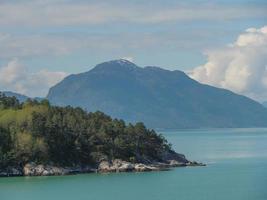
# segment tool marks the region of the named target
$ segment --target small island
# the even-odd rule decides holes
[[[186,166],[201,166],[205,164],[190,161],[186,159],[184,155],[176,153],[166,139],[152,130],[147,129],[143,123],[127,124],[122,120],[112,118],[101,112],[88,113],[80,108],[51,106],[48,100],[44,100],[40,101],[29,99],[21,104],[15,97],[8,97],[0,92],[0,176],[41,176],[62,175],[93,172],[97,173],[118,172],[139,172],[146,171],[165,170],[171,167]]]

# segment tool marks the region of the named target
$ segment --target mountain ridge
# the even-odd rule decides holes
[[[49,90],[47,97],[53,104],[63,106],[69,105],[74,106],[79,106],[89,111],[94,111],[99,110],[107,113],[113,117],[122,118],[129,122],[144,121],[149,127],[156,128],[191,128],[236,127],[263,127],[267,126],[267,109],[257,102],[244,96],[236,94],[228,90],[202,84],[192,79],[183,72],[178,70],[172,71],[153,66],[140,67],[128,61],[120,60],[115,60],[98,64],[92,69],[87,72],[69,76]]]
[[[21,103],[25,102],[27,99],[38,100],[36,101],[41,101],[45,98],[39,97],[29,97],[25,95],[15,92],[9,91],[2,91],[3,94],[5,94],[5,96],[10,97],[16,97],[19,101]]]
[[[22,102],[26,101],[29,97],[25,95],[10,91],[2,91],[2,93],[6,95],[8,97],[15,97],[21,102]]]

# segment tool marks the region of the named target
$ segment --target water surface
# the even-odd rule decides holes
[[[7,178],[0,178],[0,200],[46,200],[50,199],[77,200],[139,200],[178,200],[267,200],[267,129],[210,129],[208,130],[197,130],[161,131],[173,145],[174,149],[185,154],[190,159],[207,163],[208,167],[199,167],[177,168],[170,171],[142,173],[100,174],[92,174],[58,177],[29,177]]]

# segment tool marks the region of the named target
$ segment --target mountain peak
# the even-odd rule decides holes
[[[140,67],[129,61],[121,59],[105,62],[97,65],[94,69],[82,74],[75,75],[75,78],[67,78],[52,88],[51,88],[47,97],[54,104],[64,106],[69,105],[81,107],[89,111],[103,111],[116,118],[120,118],[124,119],[128,122],[135,122],[142,121],[152,128],[194,128],[227,127],[267,127],[267,111],[262,105],[247,98],[233,93],[229,91],[201,84],[188,77],[184,72],[167,70],[156,67]]]
[[[139,67],[135,64],[125,59],[116,59],[118,60],[113,60],[101,63],[95,66],[96,67],[92,70],[108,70],[106,69],[113,70],[132,70],[137,68]]]
[[[115,63],[116,63],[120,65],[136,65],[134,63],[128,60],[124,59],[119,59],[115,60],[112,60],[108,62]]]

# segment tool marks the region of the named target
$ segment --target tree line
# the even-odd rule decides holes
[[[160,161],[163,153],[171,149],[170,145],[162,135],[158,135],[154,130],[147,129],[142,122],[134,124],[126,124],[123,120],[117,119],[113,119],[109,116],[101,112],[87,112],[80,108],[51,106],[48,100],[37,101],[29,99],[22,104],[14,97],[8,97],[0,92],[0,170],[12,166],[23,167],[26,163],[33,162],[41,164],[51,164],[61,166],[77,166],[94,165],[103,160],[121,159],[127,161],[133,162]]]

